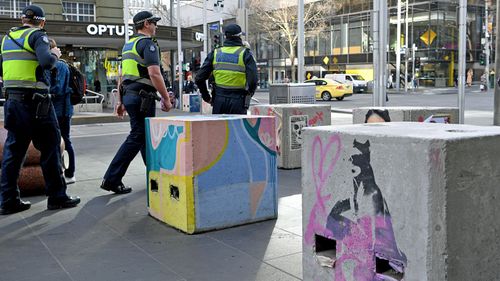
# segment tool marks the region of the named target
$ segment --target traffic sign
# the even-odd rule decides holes
[[[219,30],[219,23],[216,23],[212,24],[209,26],[210,30]]]

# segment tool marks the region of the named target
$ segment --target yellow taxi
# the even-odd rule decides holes
[[[345,97],[352,96],[353,92],[353,89],[351,85],[342,83],[338,81],[329,79],[319,78],[315,78],[317,79],[306,80],[305,83],[314,83],[316,86],[316,99],[321,99],[325,101],[328,101],[334,98],[340,101],[344,99]]]

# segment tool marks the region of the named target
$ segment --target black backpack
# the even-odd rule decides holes
[[[70,77],[69,82],[69,86],[72,90],[72,92],[70,96],[70,104],[75,105],[81,102],[82,102],[84,96],[87,88],[85,76],[83,75],[81,71],[70,63],[64,61],[68,67],[69,69],[69,73]]]

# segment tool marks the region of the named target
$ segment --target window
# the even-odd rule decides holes
[[[7,16],[13,18],[17,18],[21,16],[21,11],[31,3],[27,0],[0,0],[0,16]]]
[[[67,21],[80,21],[95,22],[95,11],[94,13],[95,8],[94,4],[89,3],[69,2],[63,2],[63,15]]]

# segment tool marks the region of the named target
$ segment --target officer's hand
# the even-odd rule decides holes
[[[125,106],[123,104],[119,103],[118,105],[117,103],[116,110],[116,115],[122,119],[123,119],[124,115],[125,117],[126,111]]]
[[[52,51],[50,52],[57,56],[57,58],[60,58],[61,56],[61,50],[57,47],[52,48],[50,51]]]
[[[165,112],[171,111],[170,110],[172,107],[172,102],[168,99],[161,98],[161,110]]]

